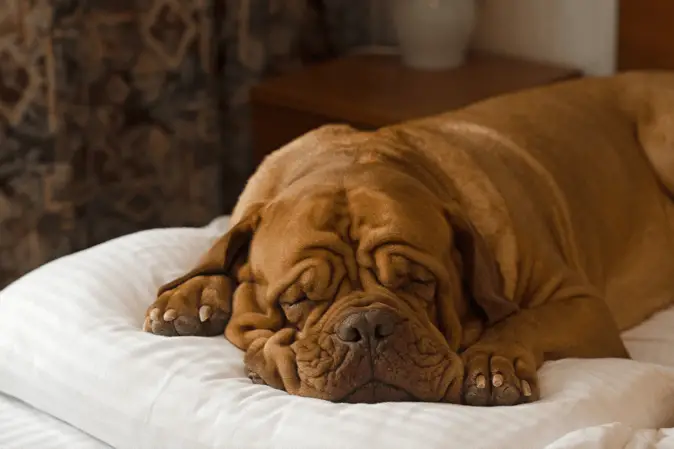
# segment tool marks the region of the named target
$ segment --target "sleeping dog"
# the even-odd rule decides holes
[[[344,125],[325,126],[304,135],[267,157],[247,184],[233,213],[231,230],[219,239],[190,272],[160,288],[157,300],[148,308],[144,330],[161,335],[223,335],[245,353],[245,365],[253,380],[297,395],[341,402],[424,401],[484,405],[511,405],[534,401],[540,396],[536,370],[546,361],[564,358],[629,357],[619,335],[674,301],[674,73],[631,72],[611,77],[585,78],[493,98],[456,111],[363,133]]]

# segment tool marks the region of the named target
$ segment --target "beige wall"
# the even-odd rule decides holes
[[[587,74],[598,75],[611,74],[615,68],[615,51],[617,35],[617,0],[478,0],[482,9],[474,43],[475,47],[541,60],[573,66],[584,70]]]
[[[609,74],[614,70],[617,32],[617,0],[476,0],[480,8],[480,19],[474,37],[474,47],[528,58],[573,66],[593,75]],[[396,38],[389,16],[390,0],[370,0],[372,8],[372,44],[393,44]]]

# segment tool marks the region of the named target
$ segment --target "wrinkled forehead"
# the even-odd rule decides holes
[[[314,233],[329,232],[340,232],[349,214],[347,200],[343,187],[335,185],[309,188],[301,192],[297,192],[280,196],[266,207],[263,216],[263,227],[260,232],[266,234],[274,234],[285,233],[290,240],[315,239]]]
[[[266,208],[260,228],[256,234],[251,252],[251,261],[272,277],[282,276],[294,265],[311,258],[317,259],[342,256],[346,253],[369,252],[388,244],[407,245],[425,254],[439,256],[448,248],[451,238],[451,233],[442,208],[437,199],[421,185],[403,176],[369,170],[357,176],[349,177],[337,186],[319,187],[279,198]]]
[[[439,246],[445,245],[451,237],[440,200],[420,182],[412,176],[383,168],[370,170],[360,173],[356,173],[347,180],[347,196],[353,227],[354,238],[362,243],[370,241],[372,245],[401,242],[432,254]]]
[[[280,277],[286,274],[289,268],[302,261],[334,248],[344,252],[348,243],[349,215],[343,188],[336,187],[318,188],[291,195],[283,195],[265,207],[260,225],[253,238],[249,258],[254,270],[263,271],[266,277]]]

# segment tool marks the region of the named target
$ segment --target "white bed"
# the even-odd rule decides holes
[[[0,394],[0,449],[110,449],[110,446],[55,418],[11,397]]]
[[[404,404],[346,405],[293,397],[267,387],[251,384],[244,375],[241,353],[222,338],[164,338],[140,332],[144,312],[159,285],[186,270],[228,225],[225,216],[205,228],[153,230],[127,236],[59,260],[38,269],[0,292],[0,391],[8,396],[0,396],[0,448],[115,448],[198,449],[202,448],[263,449],[410,448],[413,444],[425,448],[575,448],[674,448],[674,399],[674,309],[666,311],[623,335],[635,360],[567,360],[546,364],[541,371],[543,400],[535,404],[507,408],[475,408],[451,405],[410,403]]]

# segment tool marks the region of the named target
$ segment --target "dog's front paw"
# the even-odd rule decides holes
[[[166,336],[213,336],[223,333],[231,314],[232,280],[223,276],[197,276],[161,294],[153,304],[148,308],[143,328],[146,332]]]
[[[253,371],[250,367],[246,366],[246,370],[247,376],[252,383],[254,384],[263,385],[267,385],[267,384],[264,380],[257,372]]]
[[[474,345],[468,348],[462,355],[465,366],[463,397],[465,404],[477,406],[501,406],[532,402],[537,400],[540,396],[535,359],[532,353],[519,345],[510,345],[503,343],[483,344],[479,341]]]

